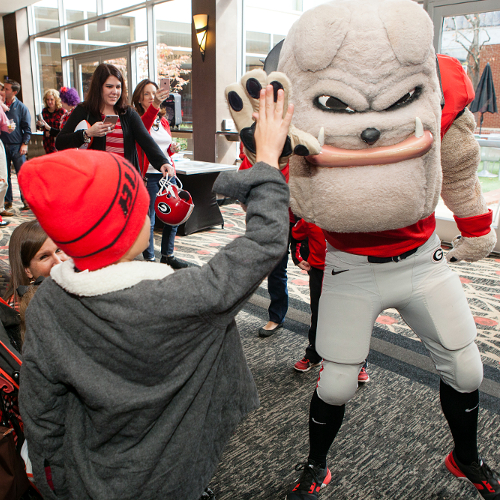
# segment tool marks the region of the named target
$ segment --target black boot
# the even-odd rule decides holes
[[[173,268],[175,270],[186,268],[190,266],[190,263],[180,259],[178,259],[174,256],[162,256],[160,262],[161,263],[167,264]]]

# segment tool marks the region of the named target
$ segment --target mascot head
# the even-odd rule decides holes
[[[290,30],[280,53],[278,70],[286,74],[292,83],[291,101],[295,104],[294,126],[318,137],[324,145],[320,155],[305,157],[293,156],[290,163],[291,210],[328,231],[343,232],[380,231],[406,227],[431,214],[436,206],[441,189],[440,140],[441,93],[434,50],[432,45],[433,27],[430,19],[424,10],[411,0],[335,0],[305,12]]]

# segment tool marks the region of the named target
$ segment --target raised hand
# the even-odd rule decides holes
[[[285,97],[283,89],[279,89],[276,94],[276,104],[274,99],[275,91],[273,86],[270,83],[266,88],[260,90],[259,101],[259,111],[253,113],[252,117],[255,121],[254,139],[256,147],[256,162],[263,161],[276,168],[279,168],[279,161],[283,151],[287,146],[287,140],[289,143],[288,133],[293,113],[293,106],[291,103],[285,111],[284,107]]]

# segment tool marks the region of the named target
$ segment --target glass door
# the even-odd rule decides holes
[[[128,47],[125,49],[109,49],[94,51],[90,54],[78,55],[74,57],[73,62],[75,78],[75,85],[81,97],[84,99],[89,88],[91,79],[94,72],[98,65],[102,63],[112,64],[118,68],[122,74],[128,90],[131,84],[130,59],[130,50]]]
[[[78,78],[78,90],[80,95],[83,96],[83,100],[85,99],[89,88],[91,79],[93,74],[95,70],[99,64],[99,61],[94,61],[92,62],[86,62],[78,63],[78,68],[77,72]]]

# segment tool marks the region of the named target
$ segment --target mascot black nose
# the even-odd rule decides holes
[[[375,143],[379,138],[381,133],[378,129],[374,128],[367,128],[361,133],[361,137],[363,141],[369,145],[371,145]]]

